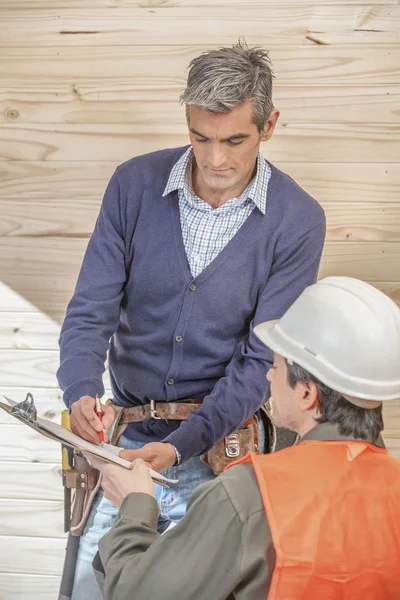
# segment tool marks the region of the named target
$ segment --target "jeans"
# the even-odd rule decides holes
[[[118,513],[118,509],[104,497],[100,490],[93,503],[80,544],[76,568],[72,600],[102,600],[102,596],[92,569],[92,562],[97,551],[99,539],[110,530]],[[202,483],[212,480],[215,476],[210,469],[202,464],[199,457],[194,457],[180,465],[171,467],[162,472],[164,476],[173,479],[179,479],[179,483],[168,489],[155,484],[155,496],[159,506],[159,515],[157,529],[159,533],[163,533],[172,523],[178,523],[185,513],[188,500],[193,491]],[[143,447],[143,443],[130,440],[122,436],[118,445],[127,449],[137,449]]]

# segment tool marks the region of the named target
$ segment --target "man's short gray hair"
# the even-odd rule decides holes
[[[240,41],[232,47],[223,47],[219,49],[203,53],[191,61],[186,88],[180,96],[181,104],[192,105],[212,113],[228,113],[246,101],[251,100],[254,106],[253,121],[261,133],[274,107],[272,101],[272,83],[273,77],[272,66],[267,50],[257,46],[249,48],[244,41]]]

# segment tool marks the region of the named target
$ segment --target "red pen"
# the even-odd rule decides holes
[[[98,394],[96,394],[95,402],[96,402],[95,408],[96,412],[97,415],[101,422],[102,422],[102,417],[103,415],[99,398]],[[98,432],[99,442],[102,446],[104,443],[104,431],[102,430]]]

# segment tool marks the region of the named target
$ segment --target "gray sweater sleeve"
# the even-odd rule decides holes
[[[154,498],[145,494],[131,494],[124,500],[113,529],[101,539],[93,566],[105,600],[128,600],[150,598],[154,600],[225,600],[232,597],[241,600],[265,600],[274,563],[270,533],[254,473],[250,466],[242,465],[231,469],[215,480],[199,487],[191,497],[186,515],[176,527],[161,536],[156,531],[158,508]]]

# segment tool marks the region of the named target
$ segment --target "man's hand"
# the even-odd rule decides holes
[[[170,443],[154,442],[146,444],[143,448],[136,450],[122,450],[120,453],[120,457],[130,461],[140,458],[144,460],[149,467],[160,473],[169,467],[175,464],[177,458],[174,447]]]
[[[143,493],[148,494],[154,497],[154,485],[149,472],[149,469],[143,460],[139,459],[135,460],[131,469],[126,469],[117,465],[111,464],[97,457],[85,453],[85,457],[93,467],[99,470],[103,474],[102,485],[104,492],[104,496],[118,508],[120,507],[125,497],[131,493]]]
[[[70,419],[71,430],[76,434],[88,441],[98,444],[99,440],[97,432],[107,429],[111,426],[114,421],[115,415],[114,411],[110,406],[103,404],[101,406],[103,413],[102,423],[97,416],[95,410],[95,399],[89,396],[84,396],[72,404]]]

